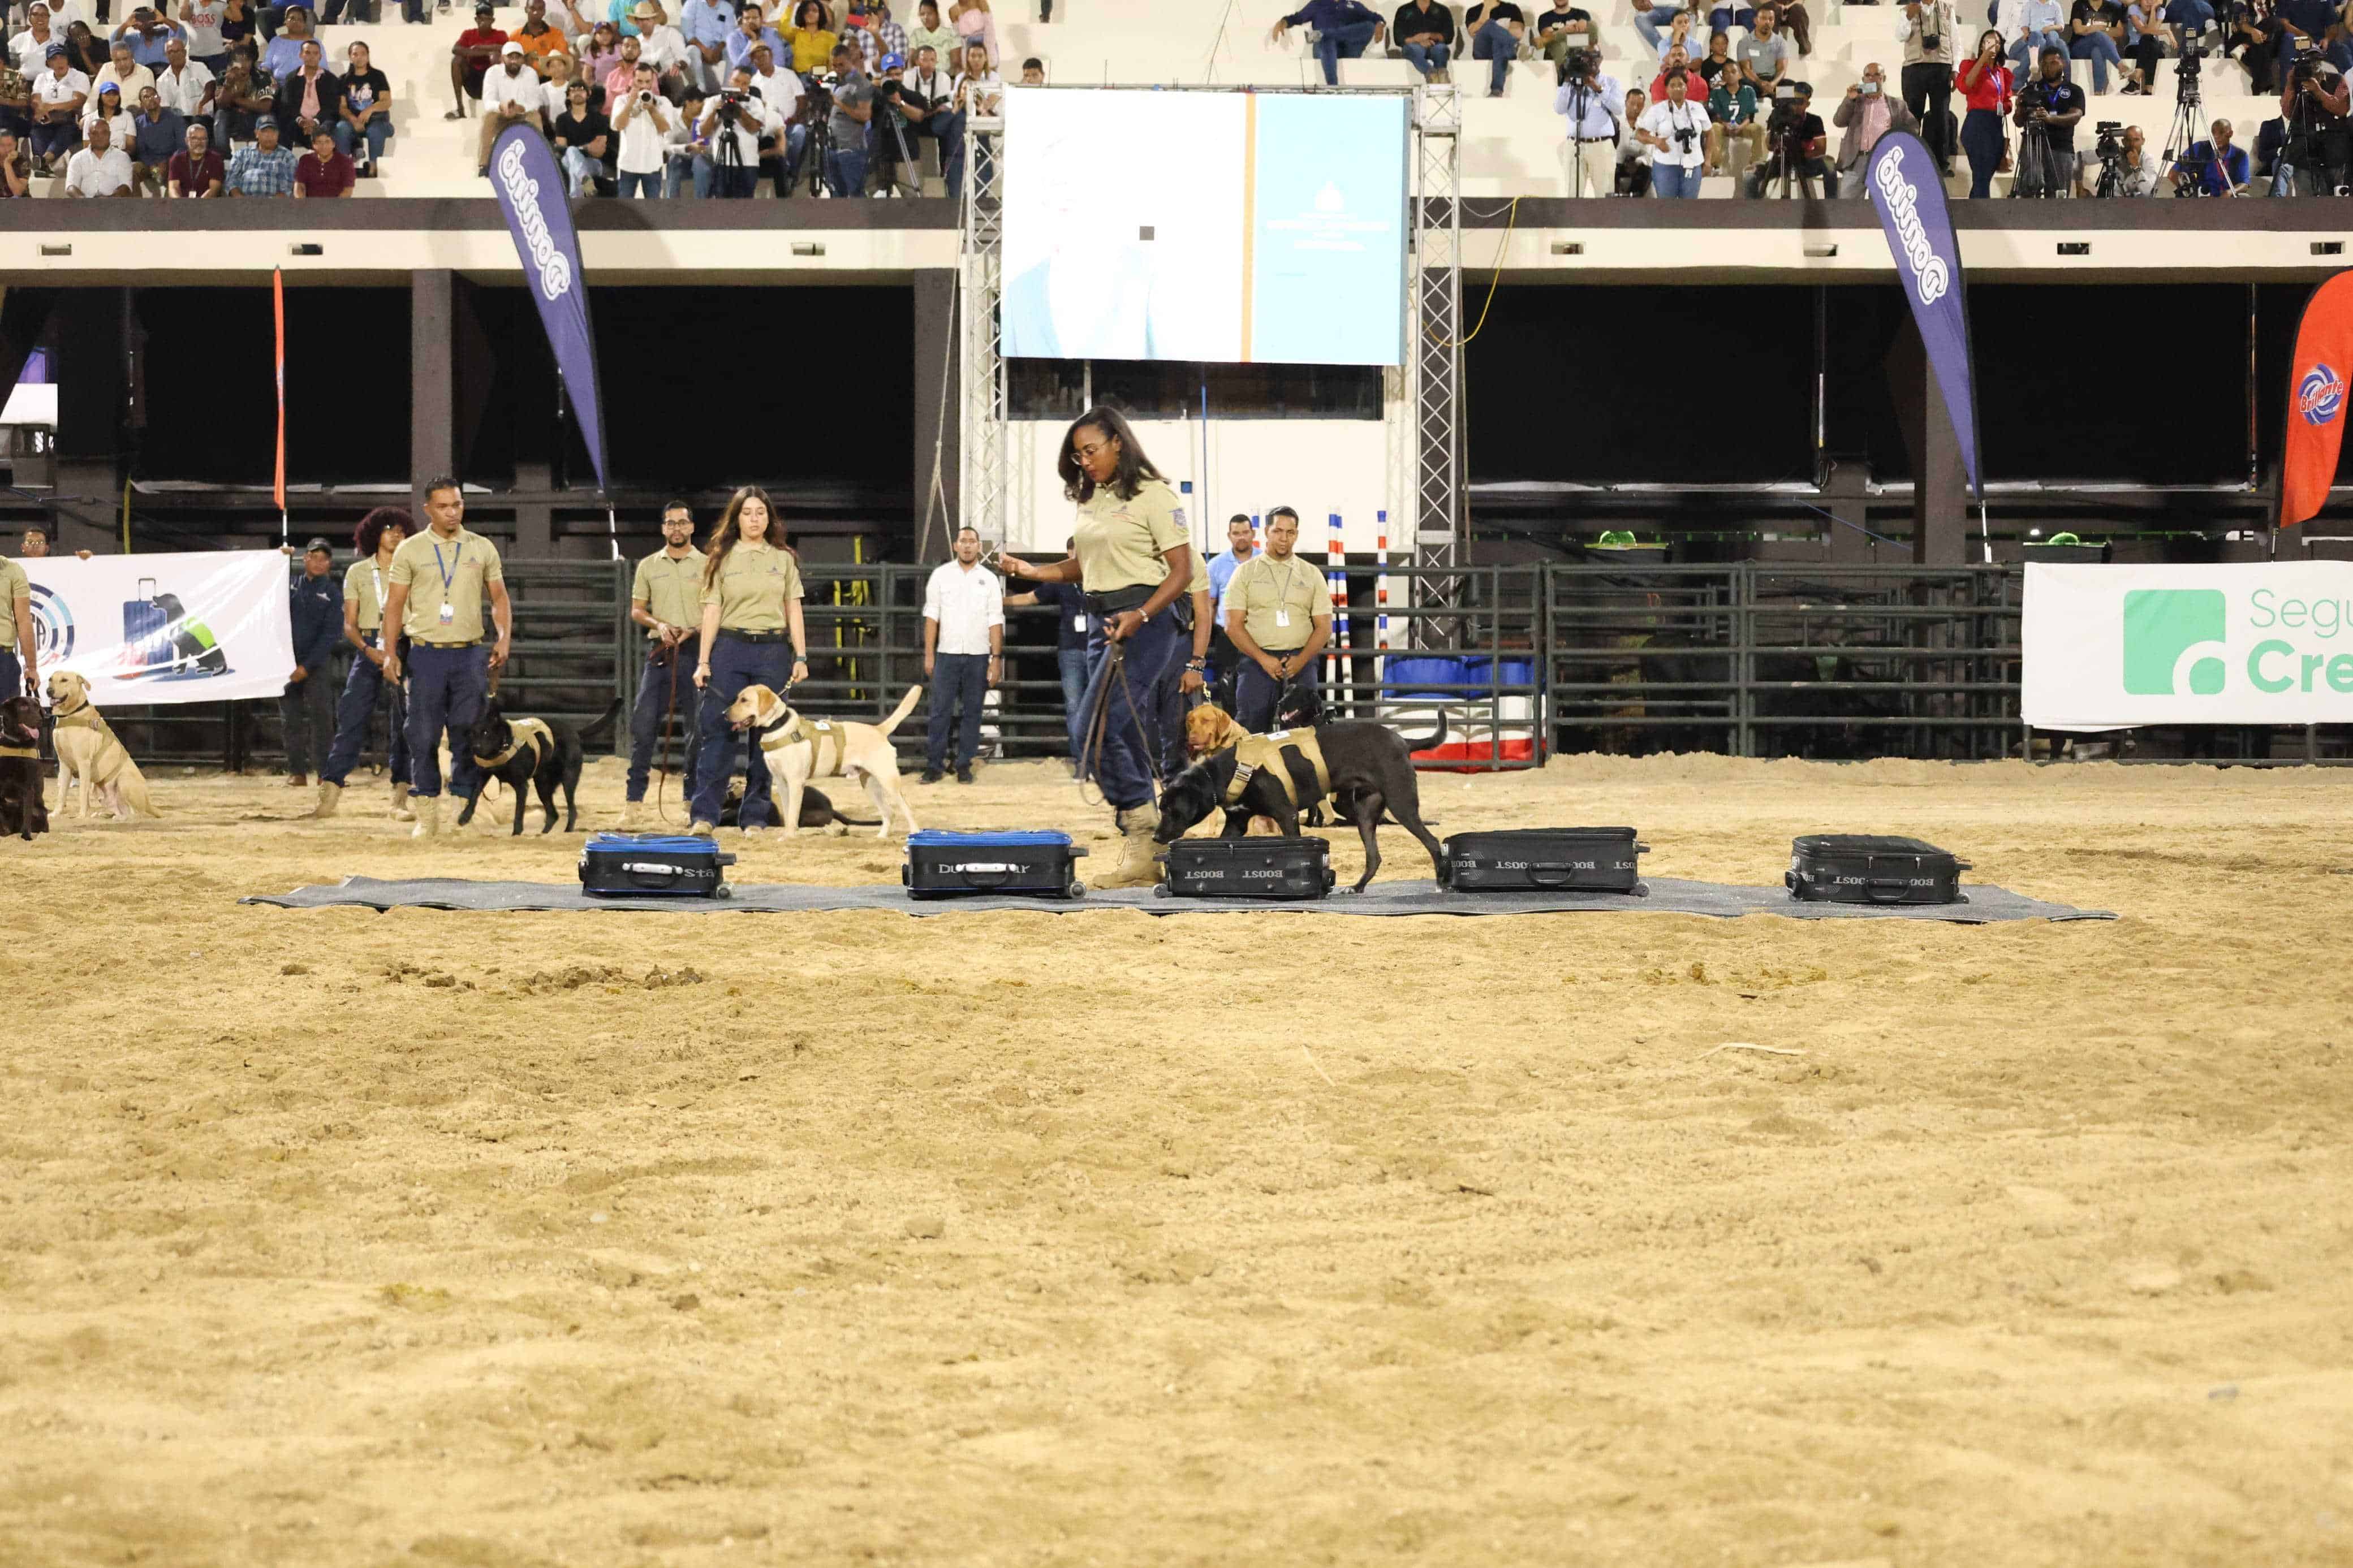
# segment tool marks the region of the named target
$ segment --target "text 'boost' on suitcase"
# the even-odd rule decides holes
[[[1184,838],[1169,844],[1166,853],[1166,881],[1158,891],[1169,897],[1280,900],[1321,900],[1332,891],[1336,878],[1329,864],[1329,842],[1320,837],[1241,838]]]
[[[987,894],[1078,899],[1086,889],[1077,875],[1075,860],[1088,852],[1073,845],[1068,834],[1055,831],[959,832],[920,829],[908,835],[902,878],[911,899],[926,899]]]
[[[1959,889],[1959,877],[1970,865],[1934,846],[1912,837],[1850,835],[1815,835],[1794,839],[1790,868],[1784,879],[1794,900],[1862,904],[1950,904],[1968,901]]]
[[[1455,891],[1583,891],[1645,895],[1639,875],[1639,857],[1650,848],[1638,841],[1633,827],[1610,826],[1522,829],[1461,833],[1446,838],[1448,886]]]
[[[581,852],[579,869],[583,891],[591,895],[628,896],[729,897],[723,868],[736,862],[734,855],[722,853],[710,838],[684,836],[601,833],[591,836]]]

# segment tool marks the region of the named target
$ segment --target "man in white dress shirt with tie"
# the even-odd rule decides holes
[[[924,602],[924,670],[930,683],[926,763],[921,782],[934,784],[944,776],[951,723],[961,707],[955,759],[955,776],[960,784],[974,783],[972,766],[978,746],[986,690],[1000,681],[1005,597],[1000,578],[978,563],[982,544],[976,530],[960,528],[954,543],[955,558],[936,568],[928,581]]]
[[[1564,79],[1556,93],[1555,111],[1567,118],[1567,194],[1571,196],[1609,196],[1613,189],[1618,142],[1623,125],[1624,87],[1615,79],[1601,73],[1598,53],[1588,49],[1571,51],[1564,67]]]

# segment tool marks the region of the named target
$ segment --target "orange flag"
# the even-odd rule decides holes
[[[2353,375],[2353,270],[2328,278],[2312,295],[2302,316],[2291,366],[2281,486],[2280,528],[2291,527],[2316,514],[2326,503],[2338,466],[2349,375]]]

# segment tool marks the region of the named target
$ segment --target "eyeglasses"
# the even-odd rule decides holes
[[[1106,450],[1117,440],[1115,437],[1101,442],[1082,444],[1074,447],[1075,455],[1082,460],[1091,460],[1097,453]]]

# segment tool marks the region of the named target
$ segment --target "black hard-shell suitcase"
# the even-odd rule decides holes
[[[920,830],[908,835],[902,879],[911,899],[922,900],[976,894],[1004,894],[1076,899],[1085,894],[1074,862],[1088,852],[1074,846],[1067,833],[1052,831],[960,832]]]
[[[688,836],[601,833],[591,836],[582,849],[578,867],[583,891],[591,895],[623,896],[729,897],[723,868],[735,862],[734,855],[722,853],[712,839]]]
[[[1638,841],[1632,826],[1520,829],[1461,833],[1446,838],[1448,886],[1454,891],[1579,891],[1648,894],[1640,879],[1639,858],[1650,847]]]
[[[1785,881],[1794,900],[1859,904],[1950,904],[1968,901],[1959,891],[1959,873],[1970,868],[1969,863],[1917,838],[1879,836],[1820,835],[1797,837]]]
[[[1184,838],[1168,845],[1166,858],[1166,877],[1159,891],[1174,898],[1248,899],[1275,900],[1321,900],[1333,890],[1336,877],[1329,865],[1329,841],[1319,837],[1285,837],[1229,838]]]

